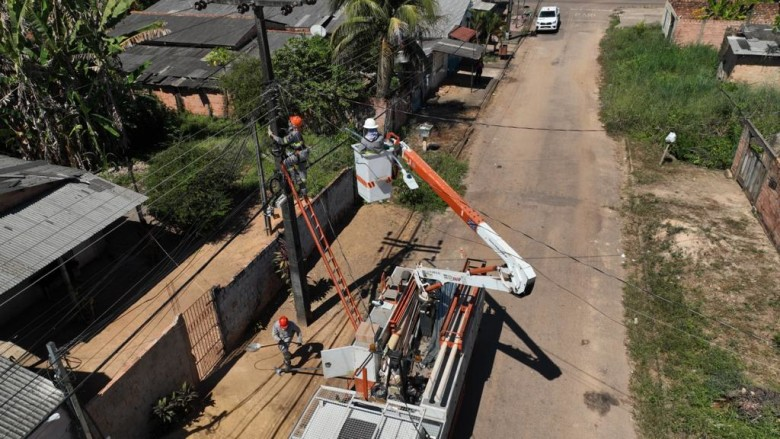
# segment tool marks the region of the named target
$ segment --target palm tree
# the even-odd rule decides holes
[[[504,20],[497,14],[490,11],[475,11],[472,16],[471,21],[472,26],[477,32],[478,36],[477,39],[479,43],[483,36],[484,38],[484,42],[486,51],[491,36],[497,36],[500,41],[504,28]]]
[[[415,39],[433,26],[438,20],[438,0],[330,0],[331,10],[334,12],[344,7],[345,21],[336,28],[331,39],[336,59],[341,61],[356,60],[359,64],[367,59],[376,58],[377,69],[376,80],[376,96],[382,98],[387,97],[394,72],[394,56],[400,51],[418,60],[422,51]]]

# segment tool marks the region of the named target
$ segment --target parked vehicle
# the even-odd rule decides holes
[[[559,7],[555,6],[546,6],[541,8],[536,23],[536,32],[542,32],[547,31],[556,32],[559,30],[561,22],[560,11]]]

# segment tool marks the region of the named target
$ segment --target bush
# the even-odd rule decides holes
[[[398,177],[395,182],[398,203],[405,206],[421,212],[430,212],[441,211],[447,208],[447,204],[433,191],[429,185],[416,176],[419,183],[419,188],[411,191]],[[465,189],[463,179],[468,169],[468,164],[444,152],[432,151],[421,155],[426,162],[458,193],[462,193]]]
[[[220,222],[228,213],[232,205],[232,190],[238,174],[234,161],[234,149],[228,139],[222,138],[207,142],[178,144],[154,156],[150,162],[146,181],[149,198],[148,206],[151,214],[164,224],[179,232],[191,231],[201,236],[205,236],[216,228]]]
[[[198,394],[189,383],[184,382],[180,389],[173,391],[170,395],[162,397],[152,406],[152,416],[161,432],[167,431],[176,425],[183,423],[191,412],[194,404],[198,398]]]

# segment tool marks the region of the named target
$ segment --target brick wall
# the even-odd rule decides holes
[[[727,30],[731,28],[739,29],[743,25],[743,21],[712,20],[705,20],[681,17],[675,25],[673,37],[673,41],[679,45],[702,44],[720,48]]]
[[[223,117],[227,115],[227,100],[223,94],[216,92],[198,92],[194,91],[190,92],[171,89],[155,89],[151,92],[167,107],[176,111],[186,111],[194,114],[217,117]]]
[[[729,81],[740,81],[755,85],[766,85],[780,87],[780,65],[774,66],[748,65],[743,65],[737,64],[734,67],[729,77]]]

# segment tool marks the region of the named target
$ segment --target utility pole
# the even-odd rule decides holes
[[[62,364],[61,359],[57,354],[57,349],[54,342],[48,342],[46,346],[49,354],[49,360],[51,364],[55,369],[55,377],[57,380],[57,384],[60,384],[67,395],[69,395],[69,404],[72,411],[78,419],[83,437],[87,439],[93,439],[84,414],[76,396],[67,371]]]
[[[284,228],[284,236],[287,247],[287,253],[291,284],[296,312],[297,321],[309,325],[311,318],[311,310],[310,301],[305,291],[305,276],[300,269],[302,262],[302,253],[300,237],[292,191],[285,180],[283,186],[283,195],[278,204],[282,213]],[[274,79],[268,42],[263,7],[281,7],[282,15],[288,15],[294,7],[304,5],[304,0],[211,0],[210,2],[236,6],[239,13],[244,13],[252,9],[255,16],[256,35],[262,71],[266,83],[271,84]],[[280,135],[277,116],[278,96],[275,90],[271,92],[270,99],[266,99],[266,105],[270,129],[276,136]],[[276,169],[281,172],[284,158],[283,152],[278,146],[274,144],[273,154],[276,159]],[[199,0],[195,5],[195,9],[200,10],[206,8],[207,0]],[[305,0],[307,4],[314,4],[317,0]]]

